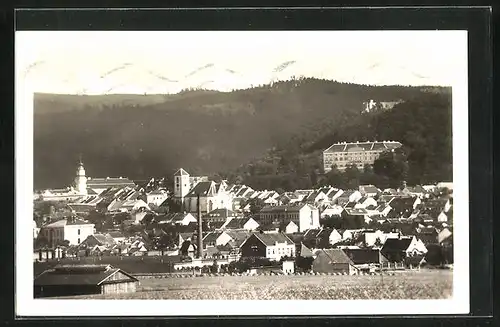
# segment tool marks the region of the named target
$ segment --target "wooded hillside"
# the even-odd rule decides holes
[[[209,91],[188,91],[178,95],[108,96],[55,96],[44,94],[35,96],[34,139],[34,176],[35,188],[61,187],[72,183],[78,158],[82,155],[88,175],[93,177],[124,176],[134,179],[145,179],[149,177],[171,176],[179,166],[194,174],[226,174],[259,158],[269,158],[271,153],[283,168],[273,172],[274,176],[291,172],[302,178],[316,168],[293,163],[305,157],[319,159],[313,151],[319,151],[323,145],[342,137],[356,138],[367,133],[381,133],[380,137],[395,139],[402,134],[405,124],[419,124],[411,128],[416,134],[408,134],[403,142],[413,137],[415,144],[422,141],[418,136],[423,136],[425,142],[418,149],[427,148],[428,132],[437,126],[441,131],[445,128],[444,117],[450,111],[433,113],[431,108],[442,108],[442,103],[422,103],[422,109],[411,109],[406,113],[395,110],[370,121],[371,127],[359,128],[367,117],[361,117],[362,103],[370,99],[377,101],[405,100],[433,95],[425,88],[391,86],[385,87],[365,86],[313,79],[304,79],[226,93]],[[441,132],[434,131],[436,143],[431,147],[432,158],[417,151],[413,156],[426,159],[430,167],[441,166],[440,159],[432,157],[448,143]],[[427,117],[415,122],[421,111]],[[351,124],[358,127],[356,131],[345,128]],[[400,125],[388,123],[393,119],[399,119]],[[258,179],[262,172],[253,175]]]

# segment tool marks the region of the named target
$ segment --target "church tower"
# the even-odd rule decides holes
[[[190,176],[184,169],[180,168],[174,175],[174,197],[183,202],[184,197],[189,193],[190,189]]]
[[[87,179],[85,174],[85,170],[82,162],[80,157],[79,165],[78,163],[75,180],[76,191],[80,194],[87,195]]]

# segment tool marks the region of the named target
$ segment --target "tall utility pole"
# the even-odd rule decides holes
[[[203,236],[202,217],[201,212],[200,195],[198,192],[197,197],[197,204],[198,224],[198,231],[197,246],[198,258],[202,259],[203,255],[203,244],[202,240]]]

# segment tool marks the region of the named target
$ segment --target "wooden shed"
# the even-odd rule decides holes
[[[100,294],[109,294],[135,292],[138,283],[138,279],[123,271],[119,268],[116,268],[109,265],[64,265],[57,266],[53,269],[47,270],[35,278],[34,283],[34,292],[35,298],[83,295]]]
[[[316,256],[312,264],[312,268],[313,272],[326,273],[338,273],[352,275],[357,274],[358,270],[355,266],[354,262],[350,259],[342,249],[321,249],[316,252]]]

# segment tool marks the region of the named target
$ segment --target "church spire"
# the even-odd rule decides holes
[[[87,193],[87,180],[85,171],[82,160],[82,156],[80,153],[79,158],[79,160],[78,167],[76,172],[75,183],[76,188],[79,193],[82,194],[86,195]]]

